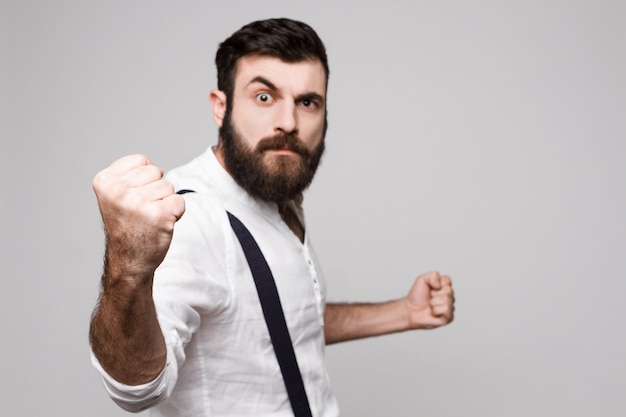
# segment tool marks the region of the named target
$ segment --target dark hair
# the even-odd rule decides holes
[[[328,80],[329,71],[324,44],[313,29],[305,23],[285,18],[255,21],[244,26],[219,45],[215,60],[217,70],[218,88],[226,94],[228,102],[232,101],[235,73],[237,62],[241,57],[248,55],[263,55],[275,57],[290,63],[308,60],[319,60],[323,66]]]

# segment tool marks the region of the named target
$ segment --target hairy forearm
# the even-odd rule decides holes
[[[328,303],[325,309],[325,330],[326,344],[330,344],[403,331],[408,329],[409,321],[405,299],[381,303],[370,304],[362,303]]]
[[[92,349],[100,364],[113,378],[122,383],[130,385],[139,385],[150,381],[157,377],[165,365],[166,357],[166,346],[158,322],[152,296],[152,275],[143,279],[129,279],[120,272],[124,269],[117,267],[108,262],[110,268],[105,268],[100,299],[93,313],[90,329],[90,341]]]
[[[163,178],[163,170],[153,165],[145,155],[129,155],[115,161],[108,167],[97,174],[93,183],[103,221],[107,241],[101,296],[93,315],[90,330],[90,341],[93,352],[102,367],[117,381],[130,385],[136,385],[152,381],[164,369],[167,353],[165,343],[158,321],[152,296],[152,286],[154,272],[164,259],[172,240],[174,225],[185,212],[184,198],[175,193],[173,185]]]
[[[384,303],[372,304],[327,304],[324,315],[325,321],[325,335],[327,344],[392,333],[413,329],[431,329],[446,325],[452,321],[454,316],[454,293],[452,289],[450,278],[435,271],[420,275],[414,282],[407,296],[397,300]]]

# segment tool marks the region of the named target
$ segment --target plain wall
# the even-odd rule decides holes
[[[97,298],[104,238],[91,182],[95,173],[120,156],[141,151],[166,170],[186,162],[216,142],[217,132],[210,115],[208,92],[216,86],[213,59],[218,43],[247,22],[268,17],[291,17],[309,22],[326,42],[330,63],[328,152],[305,201],[308,225],[327,277],[330,301],[380,301],[403,296],[417,274],[434,269],[452,275],[457,298],[457,318],[451,326],[329,346],[327,351],[331,376],[344,416],[570,416],[626,416],[626,335],[624,297],[626,285],[626,3],[622,1],[429,1],[341,2],[77,1],[2,0],[0,7],[0,274],[0,322],[3,365],[0,374],[0,415],[10,417],[50,415],[108,417],[128,415],[109,400],[89,359],[87,334],[90,315]]]

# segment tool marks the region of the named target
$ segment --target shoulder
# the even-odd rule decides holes
[[[191,190],[199,192],[207,191],[212,188],[211,179],[212,178],[211,171],[210,155],[205,152],[187,163],[174,169],[166,173],[165,178],[173,184],[176,191],[185,190]]]
[[[228,192],[226,183],[229,178],[224,178],[225,174],[216,159],[213,150],[209,147],[206,151],[187,163],[168,172],[165,178],[173,184],[175,190],[184,195],[186,211],[176,225],[173,244],[191,240],[193,244],[197,244],[199,239],[213,241],[222,239],[224,224],[228,224],[225,205],[225,198]]]

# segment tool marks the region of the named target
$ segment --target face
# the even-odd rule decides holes
[[[249,56],[238,60],[231,106],[226,106],[226,99],[221,91],[213,91],[211,97],[216,121],[220,127],[221,140],[216,153],[220,161],[242,187],[252,195],[264,200],[280,202],[291,199],[304,190],[311,182],[324,150],[324,139],[326,120],[326,74],[320,61],[306,61],[295,63],[286,63],[277,58],[261,56]]]

